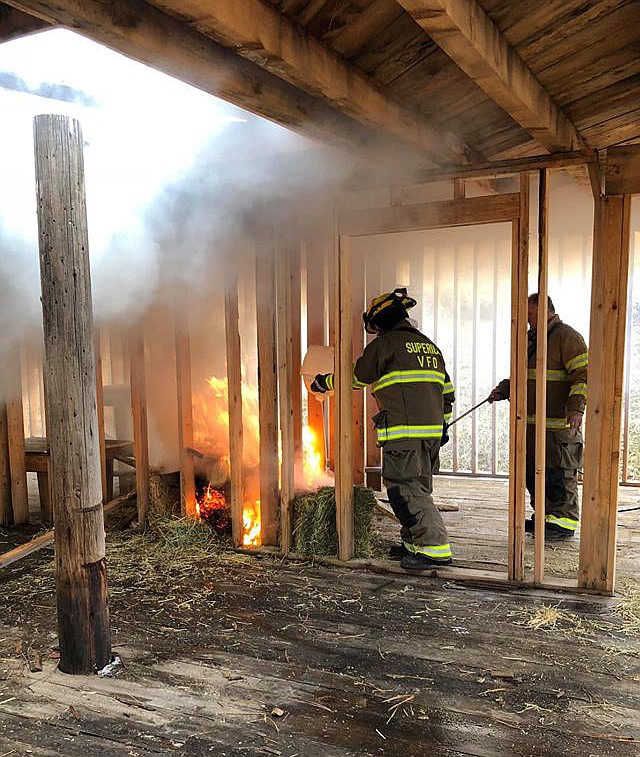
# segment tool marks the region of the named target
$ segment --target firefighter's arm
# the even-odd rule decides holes
[[[445,381],[443,387],[444,417],[445,425],[450,422],[452,414],[452,407],[455,400],[455,388],[448,374],[445,369]]]
[[[567,402],[567,419],[572,429],[576,429],[580,427],[586,403],[587,390],[588,351],[585,340],[575,331],[562,343],[562,361],[569,376],[570,386],[569,396]]]
[[[377,339],[368,344],[362,355],[356,361],[353,368],[352,383],[352,389],[361,389],[377,380],[383,373],[379,346]],[[335,389],[335,377],[333,372],[326,374],[317,374],[310,387],[311,391],[322,393]]]

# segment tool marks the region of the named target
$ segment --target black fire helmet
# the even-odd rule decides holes
[[[408,317],[408,310],[417,304],[416,300],[408,296],[406,287],[399,287],[390,292],[383,293],[372,300],[369,310],[363,314],[363,320],[367,333],[375,333],[387,330]]]

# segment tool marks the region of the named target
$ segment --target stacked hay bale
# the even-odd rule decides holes
[[[323,487],[315,491],[298,494],[294,500],[294,543],[296,552],[307,555],[337,555],[336,511],[335,492],[334,487]],[[356,557],[372,557],[376,551],[376,540],[372,530],[375,500],[372,490],[362,486],[354,486],[354,552]]]

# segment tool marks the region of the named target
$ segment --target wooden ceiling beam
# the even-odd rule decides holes
[[[182,0],[180,7],[181,18],[187,20],[200,32],[294,86],[323,101],[352,119],[378,132],[401,141],[423,152],[436,163],[464,163],[473,157],[473,151],[458,137],[433,124],[428,116],[392,95],[386,88],[327,48],[302,28],[260,0]],[[168,13],[175,4],[164,0],[153,0]]]
[[[520,56],[507,42],[502,34],[476,0],[397,0],[414,19],[471,80],[543,146],[551,151],[583,149],[584,143],[575,127],[536,78]]]
[[[380,148],[378,136],[325,103],[290,85],[251,62],[244,59],[177,19],[140,0],[107,3],[100,0],[7,0],[7,5],[33,15],[50,24],[68,28],[110,48],[255,114],[290,128],[299,133],[363,157]],[[390,153],[388,138],[384,145]]]
[[[0,2],[0,43],[2,43],[37,32],[49,27],[49,24],[41,19],[37,18]]]

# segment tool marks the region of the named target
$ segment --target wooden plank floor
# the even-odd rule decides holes
[[[50,550],[32,556],[0,573],[0,755],[145,757],[149,755],[327,757],[425,757],[594,757],[638,755],[640,747],[640,640],[618,609],[618,600],[535,591],[486,590],[424,577],[375,574],[224,553],[189,558],[186,546],[169,559],[140,549],[141,535],[117,533],[109,536],[110,605],[114,647],[125,667],[116,678],[70,677],[56,671],[55,604]],[[500,520],[497,503],[493,521],[482,516],[503,485],[438,481],[439,496],[458,487],[461,511],[446,514],[457,555],[472,555],[474,534],[484,533],[485,549],[498,549],[489,543]],[[43,658],[43,671],[31,672],[36,651]]]
[[[456,565],[506,572],[507,534],[507,512],[508,482],[504,480],[450,476],[435,476],[434,481],[434,498],[437,503],[458,505],[458,511],[441,513],[449,532]],[[633,578],[640,572],[640,487],[620,487],[617,558],[617,572],[619,579]],[[579,550],[579,530],[572,541],[548,543],[546,549],[546,571],[549,577],[576,578]],[[398,542],[399,526],[383,516],[376,519],[377,527],[386,543]],[[526,536],[525,564],[530,578],[533,570],[533,538]],[[527,507],[527,518],[532,512]]]

